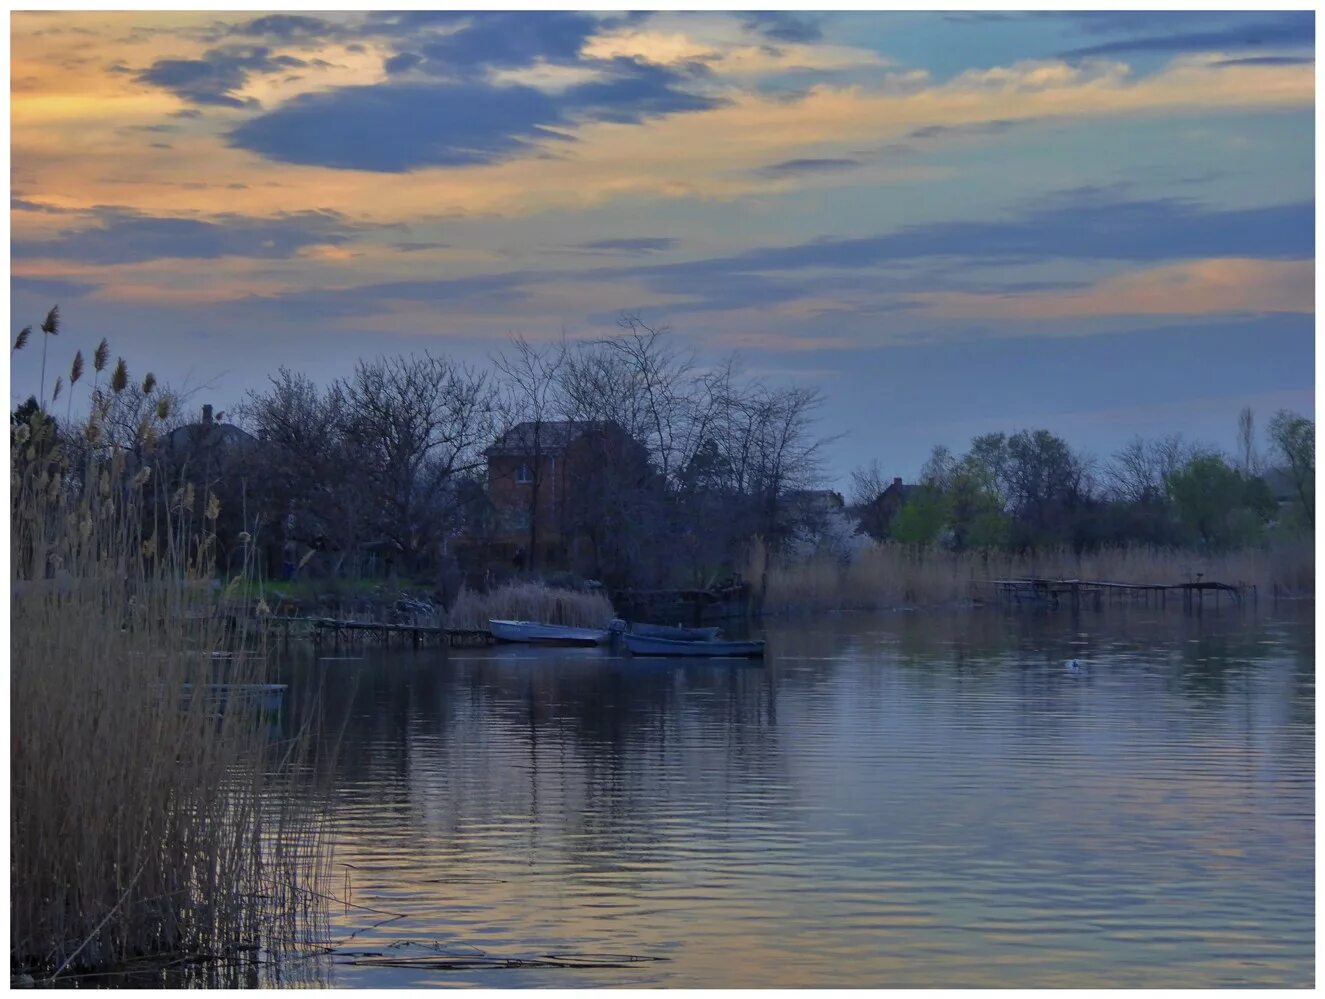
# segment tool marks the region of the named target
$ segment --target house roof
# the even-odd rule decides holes
[[[177,427],[166,435],[169,447],[179,450],[246,444],[257,442],[255,437],[231,423],[213,423],[198,422]]]
[[[845,502],[841,494],[831,489],[821,489],[819,490],[796,490],[788,493],[787,500],[792,504],[819,505],[836,508],[844,508]]]
[[[509,430],[484,452],[487,457],[532,455],[536,449],[543,454],[554,454],[563,450],[581,436],[591,431],[603,431],[617,426],[610,421],[562,421],[524,421]]]

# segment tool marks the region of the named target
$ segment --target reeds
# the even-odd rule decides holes
[[[552,587],[540,582],[520,582],[506,585],[481,593],[462,587],[446,616],[447,627],[458,629],[486,629],[490,619],[524,620],[581,627],[604,627],[615,616],[611,602],[602,591],[579,591]]]
[[[317,812],[281,790],[290,773],[306,764],[307,738],[281,739],[257,699],[235,694],[221,702],[210,683],[255,684],[269,679],[260,633],[228,630],[211,583],[215,511],[194,525],[181,494],[148,518],[146,499],[155,486],[150,471],[119,450],[76,469],[60,444],[43,438],[52,424],[36,415],[11,448],[11,966],[40,980],[152,956],[232,957],[254,948],[275,951],[308,937],[303,929],[320,869]]]
[[[1001,552],[954,552],[888,542],[863,549],[849,562],[821,554],[799,562],[774,562],[768,566],[763,609],[773,613],[838,609],[886,609],[903,606],[938,605],[970,600],[974,581],[1036,577],[1168,584],[1191,581],[1200,573],[1205,580],[1256,586],[1263,596],[1308,596],[1314,592],[1314,552],[1310,539],[1219,553],[1122,545],[1079,555],[1062,548],[1030,555]],[[766,556],[757,544],[751,558],[752,569],[760,569]]]

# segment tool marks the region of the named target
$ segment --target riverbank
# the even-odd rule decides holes
[[[1066,548],[1025,555],[1000,552],[954,552],[890,543],[871,546],[847,562],[825,554],[794,562],[775,561],[761,565],[762,553],[755,549],[750,578],[765,579],[762,604],[764,614],[788,614],[834,610],[865,610],[972,605],[974,585],[988,580],[1038,578],[1107,580],[1139,584],[1171,585],[1201,579],[1254,588],[1262,599],[1314,597],[1314,549],[1309,539],[1298,543],[1220,553],[1203,553],[1186,550],[1122,547],[1078,555]]]

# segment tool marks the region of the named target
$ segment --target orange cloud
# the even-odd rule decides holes
[[[916,179],[885,162],[842,174],[790,179],[759,174],[759,168],[795,158],[850,156],[853,150],[897,140],[916,127],[1002,120],[1061,119],[1312,106],[1315,74],[1311,65],[1218,65],[1214,57],[1184,57],[1148,77],[1134,80],[1120,62],[1022,62],[961,75],[942,84],[878,73],[875,87],[819,85],[793,101],[739,86],[745,78],[780,68],[766,52],[747,53],[724,35],[729,17],[688,35],[662,22],[651,32],[623,32],[590,41],[596,55],[630,52],[663,61],[711,53],[724,106],[632,124],[597,122],[569,130],[575,142],[554,142],[547,153],[501,163],[391,175],[272,162],[226,145],[224,134],[248,112],[216,107],[197,119],[171,119],[170,114],[186,108],[177,97],[135,82],[133,70],[160,58],[194,57],[209,45],[202,31],[217,15],[65,14],[14,18],[12,126],[13,184],[25,197],[77,205],[114,204],[157,215],[197,210],[202,191],[216,191],[215,209],[255,215],[335,207],[365,222],[390,223],[417,220],[422,205],[430,215],[527,215],[550,210],[588,208],[627,198],[730,199],[816,186]],[[270,107],[306,89],[377,82],[382,54],[370,47],[360,54],[332,46],[317,50],[335,65],[290,81],[274,75],[252,77],[243,92]],[[817,58],[838,66],[863,59],[862,51],[810,45],[796,60]],[[161,138],[171,149],[159,150],[133,131],[165,123],[179,130]],[[52,25],[96,33],[40,34]],[[132,30],[168,24],[177,29],[163,35]],[[314,50],[288,45],[280,51],[308,58]]]
[[[940,292],[910,295],[907,299],[923,307],[926,315],[936,318],[969,319],[992,318],[1040,320],[1117,315],[1205,315],[1219,313],[1314,313],[1314,261],[1276,261],[1241,258],[1218,258],[1161,266],[1109,277],[1085,289],[1009,295]]]

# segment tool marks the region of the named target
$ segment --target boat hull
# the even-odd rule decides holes
[[[592,629],[546,624],[537,622],[502,620],[489,620],[489,631],[498,642],[582,646],[601,645],[609,639],[609,632],[603,629]]]
[[[764,641],[682,641],[628,634],[622,637],[632,655],[701,658],[762,658],[764,654]]]
[[[630,633],[640,637],[669,639],[680,641],[711,641],[716,640],[720,632],[720,627],[694,628],[642,623],[636,623],[631,626]]]

